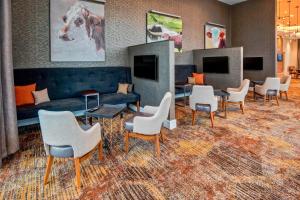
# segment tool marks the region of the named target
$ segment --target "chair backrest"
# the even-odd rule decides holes
[[[38,115],[39,113],[39,117],[42,134],[42,137],[45,144],[50,145],[61,146],[66,145],[73,146],[73,145],[77,139],[78,140],[77,136],[81,135],[80,134],[81,129],[77,122],[73,113],[68,111],[56,112],[43,110],[39,110]]]
[[[267,77],[265,83],[263,85],[264,89],[267,90],[277,90],[279,93],[280,85],[280,78],[271,77]]]
[[[163,122],[167,120],[171,104],[172,98],[172,94],[169,92],[167,92],[161,102],[158,108],[158,109],[154,115],[155,116],[149,117],[142,117],[144,122],[138,121],[139,119],[139,117],[135,117],[134,120],[134,125],[133,132],[144,134],[146,135],[151,134],[151,135],[160,133]]]
[[[280,83],[281,81],[281,85],[282,84],[290,85],[291,79],[291,75],[286,75],[282,77]]]
[[[197,98],[197,102],[200,103],[204,103],[202,104],[208,103],[208,104],[212,102],[214,98],[214,91],[212,86],[208,85],[209,86],[195,85],[192,90],[192,97],[195,98],[193,97]]]
[[[167,120],[169,113],[170,108],[172,99],[172,95],[171,92],[167,92],[164,96],[160,104],[157,112],[155,113],[154,117],[158,117],[159,118],[163,121]]]
[[[250,84],[250,80],[248,79],[244,79],[242,82],[241,86],[240,91],[244,97],[245,96],[246,96],[248,92]]]

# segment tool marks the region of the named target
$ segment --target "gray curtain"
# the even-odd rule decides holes
[[[11,15],[11,0],[1,0],[0,3],[0,67],[0,167],[2,163],[2,159],[6,157],[11,154],[15,153],[19,148],[19,141],[18,134],[16,113],[15,96],[14,90],[13,69],[12,54],[12,50]]]

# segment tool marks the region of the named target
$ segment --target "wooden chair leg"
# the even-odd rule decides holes
[[[288,102],[288,95],[286,90],[285,93],[286,99]]]
[[[156,155],[159,159],[160,155],[160,148],[159,135],[156,135],[155,138],[155,143]]]
[[[196,124],[195,123],[196,111],[194,110],[192,110],[192,125]]]
[[[242,100],[240,103],[240,108],[242,112],[243,115],[244,113],[244,102]]]
[[[77,188],[80,188],[81,184],[81,182],[80,175],[81,177],[80,172],[80,160],[79,158],[75,158],[74,160],[75,166],[76,180],[76,184]]]
[[[101,140],[98,146],[98,156],[99,160],[103,160],[103,144],[102,140]]]
[[[140,112],[140,101],[138,101],[136,102],[137,112]]]
[[[263,104],[265,105],[267,98],[267,96],[265,94],[263,98],[264,99]]]
[[[54,157],[50,155],[47,157],[47,162],[45,175],[44,180],[44,184],[45,186],[48,182],[48,178],[50,174],[51,170],[51,169],[53,162]]]
[[[282,99],[282,92],[280,90],[279,95],[280,93],[280,99]]]
[[[163,129],[162,129],[160,133],[160,136],[163,143],[165,142],[165,137]]]
[[[278,107],[279,105],[279,103],[278,96],[275,96],[277,104]]]
[[[125,148],[125,152],[128,153],[129,143],[129,134],[127,131],[125,134],[124,140]]]
[[[214,121],[213,123],[214,119],[214,112],[210,112],[211,128],[212,127],[213,129],[214,125]]]

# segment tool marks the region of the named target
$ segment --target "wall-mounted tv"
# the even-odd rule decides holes
[[[154,55],[140,55],[138,56],[134,56],[134,76],[140,78],[152,80],[158,80],[158,56]]]
[[[221,56],[219,57],[203,57],[203,72],[206,73],[220,73],[224,74],[229,73],[229,57],[227,56]]]
[[[244,63],[244,70],[263,70],[263,57],[245,57],[243,61]]]

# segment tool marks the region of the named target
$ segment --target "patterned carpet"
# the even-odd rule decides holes
[[[105,152],[105,157],[104,161],[98,161],[96,155],[82,164],[82,180],[83,186],[81,192],[76,191],[74,180],[75,175],[73,162],[69,160],[55,160],[48,186],[43,186],[43,179],[46,159],[38,125],[21,129],[21,151],[4,161],[4,165],[0,172],[0,199],[248,199],[300,199],[300,81],[293,81],[289,94],[289,101],[280,100],[280,108],[270,102],[263,106],[262,101],[254,102],[250,95],[246,103],[246,112],[243,116],[236,106],[231,106],[227,119],[216,117],[215,128],[211,130],[208,116],[200,114],[194,127],[191,126],[191,111],[187,108],[177,107],[178,128],[167,134],[167,140],[161,147],[161,158],[157,159],[154,155],[154,145],[138,140],[131,140],[129,153],[127,156],[121,149],[123,145],[121,134],[114,135],[114,149],[112,153]],[[126,117],[130,117],[131,113],[127,113]],[[118,123],[114,126],[117,130]]]

